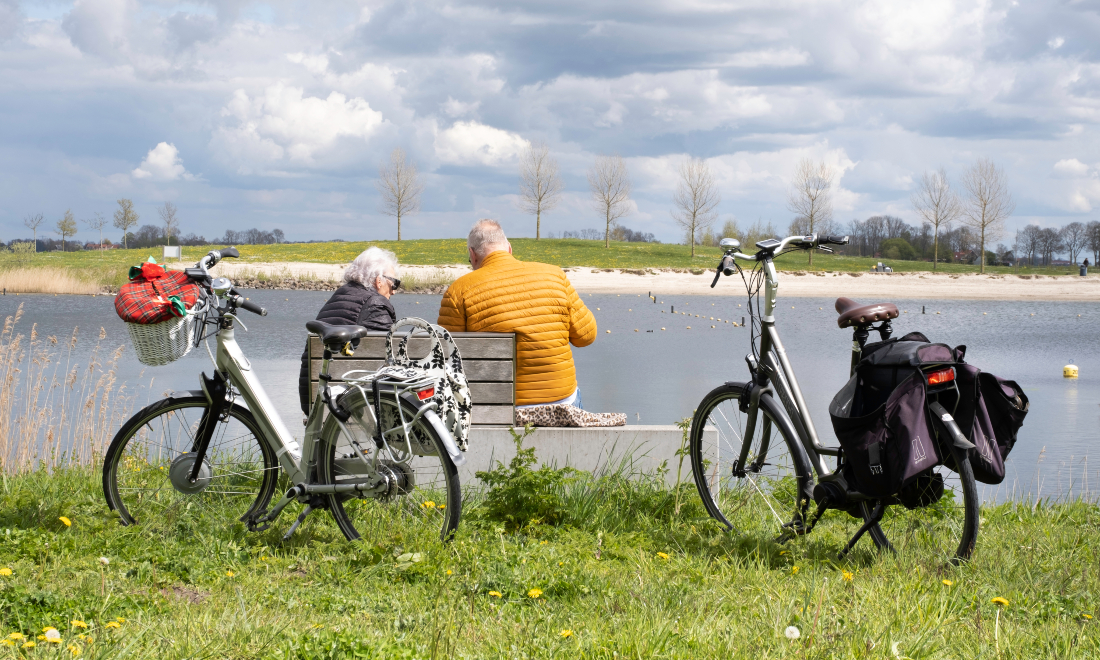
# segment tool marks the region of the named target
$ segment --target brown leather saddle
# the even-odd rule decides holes
[[[846,297],[841,297],[836,300],[835,309],[839,313],[838,324],[840,328],[869,325],[876,322],[897,318],[899,314],[897,306],[891,303],[885,303],[862,305]]]

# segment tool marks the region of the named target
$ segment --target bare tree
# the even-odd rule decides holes
[[[1053,228],[1043,228],[1038,230],[1039,238],[1039,245],[1044,263],[1049,268],[1052,264],[1053,258],[1055,254],[1064,250],[1065,248],[1062,237],[1061,232]]]
[[[1087,226],[1088,249],[1092,250],[1094,256],[1093,263],[1094,267],[1100,260],[1100,221],[1090,221]]]
[[[1064,249],[1068,251],[1071,264],[1076,264],[1078,255],[1085,249],[1087,238],[1087,228],[1083,223],[1075,221],[1067,224],[1060,231]]]
[[[680,166],[680,181],[673,199],[678,209],[671,213],[677,224],[685,230],[691,249],[691,256],[695,257],[695,247],[700,231],[708,230],[717,218],[716,208],[720,200],[709,166],[702,159],[688,158]]]
[[[136,226],[140,218],[134,209],[132,200],[124,198],[117,200],[119,207],[114,214],[113,226],[119,229],[123,232],[123,238],[124,248],[127,248],[127,235],[130,227]]]
[[[62,251],[66,253],[66,239],[70,236],[74,236],[77,232],[77,223],[71,210],[67,210],[63,218],[58,221],[56,227],[56,233],[62,237],[63,247]]]
[[[1035,256],[1037,252],[1041,252],[1041,230],[1037,225],[1028,224],[1024,229],[1019,232],[1018,249],[1027,254],[1028,266],[1035,266]]]
[[[44,216],[41,212],[36,214],[30,214],[24,217],[24,225],[32,230],[34,243],[35,247],[34,252],[37,253],[37,229],[44,221]]]
[[[787,209],[803,219],[809,234],[821,231],[832,220],[831,186],[835,171],[824,162],[815,162],[809,158],[803,158],[798,165],[791,183],[791,189],[788,196]],[[813,251],[808,251],[809,265],[812,266]]]
[[[178,229],[179,221],[177,215],[177,208],[173,203],[166,201],[162,207],[158,207],[158,213],[164,226],[164,230],[166,241],[166,245],[171,245],[171,238],[174,233],[178,233]],[[179,242],[177,237],[177,244]]]
[[[276,244],[280,244],[285,242],[285,235],[282,230],[278,228],[272,231],[272,235],[274,239]]]
[[[605,216],[605,248],[609,247],[610,234],[613,224],[631,211],[630,200],[631,185],[625,163],[619,155],[598,156],[595,163],[588,173],[588,182],[594,199],[596,210]]]
[[[963,222],[977,233],[979,240],[980,272],[984,274],[986,243],[999,239],[1003,232],[1005,219],[1013,213],[1015,206],[1008,189],[1007,178],[1003,171],[990,160],[985,158],[979,160],[963,175],[962,184],[968,195],[962,206],[962,214]]]
[[[958,197],[951,188],[945,171],[942,167],[937,171],[923,173],[917,191],[912,195],[911,200],[914,207],[924,220],[928,222],[933,228],[933,270],[937,270],[938,252],[938,241],[941,226],[951,223],[960,215],[961,209]]]
[[[102,228],[107,224],[107,220],[102,213],[96,212],[93,218],[82,220],[90,229],[99,231],[100,238],[99,245],[100,250],[102,250],[103,241],[102,236]]]
[[[420,208],[420,197],[423,191],[423,187],[419,180],[418,171],[414,163],[407,159],[403,149],[395,148],[391,153],[389,162],[381,165],[377,187],[382,197],[381,212],[397,219],[397,240],[401,241],[401,221],[404,216],[418,212]]]
[[[523,152],[520,159],[520,196],[517,202],[522,211],[536,215],[536,240],[541,238],[541,213],[552,210],[559,203],[564,184],[559,174],[558,164],[550,154],[549,148],[545,143],[537,142],[529,145]]]

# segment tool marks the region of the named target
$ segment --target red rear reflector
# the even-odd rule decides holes
[[[421,390],[416,393],[419,400],[423,401],[428,399],[435,395],[435,389],[436,388],[432,387],[427,389]]]
[[[928,374],[927,381],[929,385],[935,385],[953,381],[955,378],[955,369],[950,367],[948,368],[933,372]]]

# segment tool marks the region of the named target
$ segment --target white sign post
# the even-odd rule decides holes
[[[166,261],[170,258],[175,258],[179,261],[182,261],[181,247],[177,245],[178,246],[163,246],[163,260]]]

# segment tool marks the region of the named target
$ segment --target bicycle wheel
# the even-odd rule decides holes
[[[194,461],[193,447],[197,430],[208,404],[204,396],[163,399],[142,409],[123,425],[112,440],[105,457],[103,472],[103,487],[108,506],[118,512],[121,524],[199,522],[209,525],[220,525],[229,520],[242,520],[267,506],[275,489],[279,468],[274,453],[261,439],[262,435],[251,413],[241,406],[231,405],[216,427],[196,483],[189,480]]]
[[[907,554],[930,554],[943,561],[956,564],[971,557],[975,546],[979,527],[979,504],[977,488],[971,466],[965,453],[951,448],[956,456],[957,473],[941,465],[933,469],[929,482],[922,484],[924,490],[932,499],[940,491],[937,482],[942,482],[942,496],[932,504],[910,510],[899,504],[888,507],[879,525],[886,546]]]
[[[446,433],[434,412],[426,412],[410,429],[412,451],[407,451],[402,434],[398,432],[389,438],[390,451],[377,448],[373,439],[375,428],[372,414],[358,388],[344,394],[341,405],[352,414],[345,424],[346,434],[330,415],[323,432],[320,447],[318,478],[322,484],[343,484],[360,483],[371,478],[369,465],[377,458],[377,475],[384,478],[385,488],[374,493],[328,495],[329,511],[348,540],[356,540],[365,535],[377,537],[384,530],[400,529],[407,538],[437,538],[447,542],[458,526],[462,502],[458,473],[440,438],[440,433]],[[383,395],[381,409],[383,429],[400,427],[397,405],[393,398]],[[405,421],[412,419],[418,410],[412,405],[402,402]],[[355,450],[356,445],[369,460],[365,464]]]
[[[708,512],[729,530],[737,528],[743,532],[758,530],[782,534],[785,525],[802,526],[809,502],[806,496],[813,483],[810,467],[796,457],[805,455],[794,451],[799,440],[774,421],[780,417],[778,404],[769,396],[761,397],[757,423],[752,438],[745,438],[748,414],[740,410],[740,397],[745,385],[737,383],[728,383],[711,391],[699,404],[690,429],[690,453],[693,474],[698,491]],[[736,474],[733,468],[747,439],[750,448],[745,465]]]

